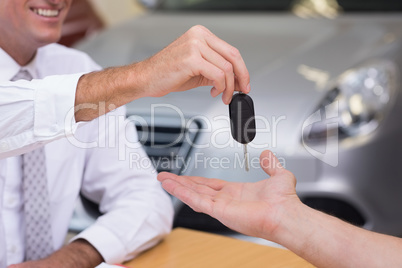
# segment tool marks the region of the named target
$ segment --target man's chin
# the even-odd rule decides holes
[[[50,44],[55,43],[57,43],[61,38],[61,34],[56,34],[58,35],[43,35],[37,38],[36,39],[39,48],[40,47]]]

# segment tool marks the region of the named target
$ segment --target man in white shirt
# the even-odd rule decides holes
[[[126,161],[118,161],[119,148],[108,142],[128,134],[131,140],[136,137],[135,128],[115,125],[116,118],[124,116],[124,108],[109,112],[135,99],[147,96],[162,96],[170,92],[187,90],[199,86],[212,85],[211,95],[215,97],[221,93],[225,104],[229,103],[234,90],[240,90],[247,93],[250,89],[248,72],[238,51],[201,26],[195,26],[159,53],[144,61],[135,64],[98,71],[98,67],[85,54],[54,44],[60,37],[61,27],[71,4],[72,0],[1,0],[0,6],[0,89],[2,97],[0,103],[0,175],[0,238],[0,267],[22,268],[27,267],[94,267],[102,261],[112,263],[121,262],[156,244],[171,228],[173,210],[169,199],[156,182],[154,169],[148,168],[130,169]],[[54,253],[40,260],[24,262],[24,225],[21,162],[21,154],[45,145],[45,149],[53,241]],[[100,210],[104,213],[95,224],[80,234],[73,242],[63,247],[63,241],[76,198],[80,191],[91,200],[100,203]],[[34,80],[10,82],[20,70],[27,71]],[[65,137],[72,137],[83,144],[97,144],[85,149],[72,145]],[[127,154],[132,152],[147,157],[141,148],[133,149],[125,148]],[[118,133],[116,138],[110,136]]]
[[[119,158],[119,144],[111,143],[109,138],[117,128],[118,138],[136,140],[136,133],[133,126],[116,125],[120,118],[124,118],[126,110],[122,107],[79,127],[70,139],[60,139],[46,145],[45,149],[53,242],[53,249],[62,248],[77,197],[80,192],[89,199],[100,204],[100,209],[104,214],[95,223],[76,237],[81,239],[71,244],[81,243],[85,240],[95,247],[105,262],[118,263],[133,257],[141,251],[154,245],[169,232],[172,224],[173,211],[170,199],[160,187],[155,178],[156,172],[151,168],[130,168],[127,155],[134,152],[142,157],[147,157],[143,149],[124,148],[127,156]],[[3,202],[1,209],[1,224],[5,232],[1,247],[8,264],[21,263],[24,259],[25,242],[24,238],[23,193],[20,189],[22,184],[21,155],[0,160],[1,195]],[[38,49],[36,56],[29,64],[23,67],[35,78],[42,78],[50,75],[69,74],[70,69],[80,72],[87,72],[99,69],[85,54],[53,44]],[[0,48],[0,81],[9,80],[22,68]],[[15,120],[21,123],[30,118],[20,114],[19,110],[25,110],[21,102],[21,107],[9,110],[4,117],[6,121]],[[42,120],[52,122],[51,114],[52,102],[44,100]],[[61,83],[52,90],[64,90],[70,83]],[[52,66],[42,64],[53,60],[65,63]],[[16,86],[12,86],[8,90],[17,91]],[[59,256],[66,265],[63,255]],[[61,265],[53,263],[53,268]],[[75,146],[78,141],[81,146]],[[60,107],[54,106],[55,111]]]

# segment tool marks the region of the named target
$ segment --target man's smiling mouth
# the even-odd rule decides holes
[[[58,10],[50,9],[34,8],[33,7],[32,11],[37,14],[44,17],[57,17],[59,15],[60,11]]]

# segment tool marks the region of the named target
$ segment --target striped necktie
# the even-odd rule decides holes
[[[51,226],[51,219],[49,199],[49,195],[47,187],[46,162],[44,147],[42,147],[27,153],[22,156],[22,165],[23,185],[24,203],[25,229],[25,260],[36,260],[44,258],[48,256],[54,251]],[[15,81],[23,79],[26,80],[32,80],[32,77],[28,71],[24,70],[19,70],[21,71],[10,80]]]

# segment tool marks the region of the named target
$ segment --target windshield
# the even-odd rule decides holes
[[[235,10],[240,11],[293,11],[298,8],[313,9],[328,8],[340,11],[347,12],[396,12],[402,10],[402,0],[162,0],[159,9],[170,10],[188,10],[231,11]]]

